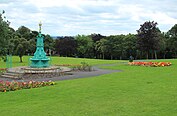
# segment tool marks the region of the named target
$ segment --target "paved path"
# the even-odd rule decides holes
[[[33,79],[31,80],[40,81],[45,81],[50,80],[54,81],[63,80],[75,79],[80,78],[84,78],[97,76],[105,74],[107,74],[115,72],[121,72],[121,70],[116,70],[102,69],[97,67],[100,66],[112,66],[117,64],[103,64],[105,65],[101,65],[95,66],[93,67],[94,71],[89,71],[91,72],[85,71],[72,71],[67,73],[69,74],[65,75],[56,77],[48,78],[41,78]],[[3,81],[9,80],[7,81],[11,81],[14,79],[0,78],[0,80],[5,80]],[[25,79],[23,80],[18,80],[21,81],[27,81],[32,79]]]

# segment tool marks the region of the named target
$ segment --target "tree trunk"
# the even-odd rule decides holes
[[[142,59],[142,52],[140,52],[140,59]]]
[[[157,59],[157,55],[156,51],[154,51],[155,55],[155,59]]]
[[[148,59],[148,52],[146,52],[146,59]]]
[[[152,51],[151,55],[151,59],[155,58],[154,57],[154,53]]]
[[[111,54],[111,59],[112,61],[113,57]]]
[[[22,56],[18,56],[20,57],[20,63],[24,62],[22,60]]]
[[[166,53],[164,53],[163,57],[165,60],[166,56]]]
[[[122,56],[120,56],[120,60],[122,60]]]
[[[103,54],[103,60],[105,56],[103,52],[102,56]]]

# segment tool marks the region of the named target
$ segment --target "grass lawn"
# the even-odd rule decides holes
[[[73,80],[58,81],[56,86],[52,86],[32,89],[20,90],[14,92],[0,93],[0,115],[19,116],[32,116],[30,115],[39,116],[81,116],[146,116],[176,116],[177,114],[177,60],[162,60],[165,61],[172,62],[172,66],[168,67],[149,67],[133,66],[129,66],[123,63],[119,63],[113,66],[101,67],[103,68],[116,69],[124,71],[121,72],[103,75],[92,78],[75,79]],[[104,64],[121,62],[123,61],[115,61],[97,60],[85,59],[63,58],[59,58],[58,63],[56,57],[54,57],[52,62],[62,64],[77,64],[83,61],[87,62],[92,65],[99,64]],[[19,62],[14,66],[18,66]],[[1,62],[2,66],[4,64]]]
[[[64,57],[61,57],[55,56],[56,57],[52,57],[51,64],[57,64],[55,65],[60,64],[80,64],[82,62],[86,62],[90,64],[91,65],[102,64],[106,64],[104,63],[108,64],[113,63],[122,62],[124,61],[111,60],[113,61],[109,60],[96,60],[94,59],[80,58]],[[13,64],[12,65],[13,67],[22,66],[28,66],[29,64],[29,58],[33,57],[31,56],[23,56],[23,63],[18,62],[20,61],[20,60],[18,56],[13,56],[12,60]],[[6,63],[1,60],[0,61],[0,68],[6,68]]]

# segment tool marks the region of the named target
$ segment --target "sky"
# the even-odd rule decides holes
[[[41,20],[42,24],[42,33],[51,35],[52,36],[74,36],[80,34],[88,35],[94,33],[105,35],[109,35],[130,34],[128,33],[137,34],[136,30],[140,29],[140,25],[147,21],[154,21],[158,23],[157,27],[163,32],[167,32],[171,27],[177,24],[177,14],[176,16],[177,8],[177,0],[0,0],[0,12],[5,9],[5,15],[7,20],[11,22],[10,26],[17,30],[21,26],[25,26],[33,30],[38,31],[38,25]]]

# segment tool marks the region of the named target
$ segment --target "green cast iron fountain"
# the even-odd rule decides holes
[[[45,52],[44,49],[44,44],[43,40],[44,36],[42,36],[41,32],[41,28],[42,24],[40,21],[39,26],[39,33],[37,37],[36,51],[35,52],[33,57],[31,58],[30,59],[31,62],[30,67],[35,68],[42,68],[49,67],[49,62],[50,58],[47,57]]]

